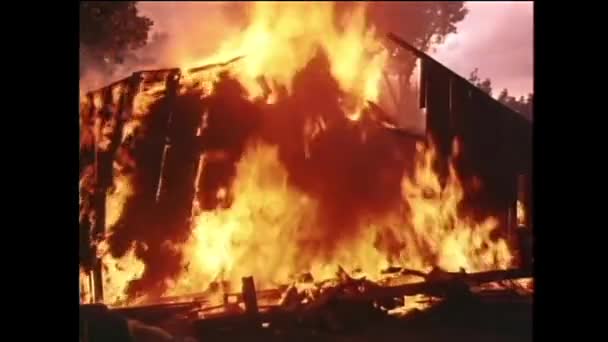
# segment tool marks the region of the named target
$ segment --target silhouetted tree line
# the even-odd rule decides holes
[[[529,93],[526,97],[520,96],[519,98],[509,95],[508,89],[504,88],[498,96],[497,100],[515,111],[520,113],[532,121],[533,115],[533,93]],[[489,78],[481,79],[478,74],[478,70],[476,67],[470,74],[468,80],[486,93],[492,96],[493,94],[492,83]]]

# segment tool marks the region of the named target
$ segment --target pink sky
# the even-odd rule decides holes
[[[492,81],[495,96],[504,88],[508,89],[510,94],[515,96],[526,95],[533,90],[533,1],[519,2],[467,2],[466,6],[470,9],[468,15],[458,26],[458,33],[447,37],[445,43],[438,47],[432,55],[441,62],[466,78],[477,66],[481,78],[489,77]]]

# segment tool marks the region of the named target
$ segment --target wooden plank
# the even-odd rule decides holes
[[[242,288],[243,298],[247,314],[251,316],[256,316],[259,314],[259,310],[257,301],[257,297],[253,277],[250,276],[242,278]]]
[[[244,56],[239,56],[222,63],[218,63],[206,65],[189,69],[188,70],[189,73],[194,73],[212,69],[214,68],[223,67],[227,66],[244,58]]]

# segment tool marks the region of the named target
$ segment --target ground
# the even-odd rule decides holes
[[[489,341],[502,342],[515,341],[519,342],[532,341],[532,296],[514,298],[499,300],[493,299],[474,302],[449,303],[408,318],[393,318],[363,317],[345,324],[334,324],[326,319],[319,325],[303,327],[279,328],[270,327],[257,332],[236,329],[232,331],[225,330],[218,334],[204,334],[203,341],[259,341],[341,341],[345,342],[382,341],[404,341],[427,342],[450,341],[485,342]]]

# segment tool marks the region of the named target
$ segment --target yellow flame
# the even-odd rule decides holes
[[[114,185],[108,192],[106,199],[106,226],[111,230],[121,216],[126,203],[134,193],[131,184],[131,180],[129,176],[121,174],[116,174],[113,181]]]
[[[181,249],[184,256],[184,271],[170,285],[166,295],[183,295],[204,291],[213,281],[224,280],[237,287],[242,276],[254,275],[259,288],[273,287],[292,281],[294,275],[310,272],[314,279],[329,279],[335,277],[337,266],[343,266],[349,273],[359,269],[359,274],[373,280],[381,279],[381,271],[395,262],[408,268],[426,271],[435,266],[454,272],[463,268],[470,272],[507,268],[511,264],[512,256],[505,239],[490,239],[490,235],[499,223],[492,217],[476,222],[459,214],[458,207],[463,195],[461,184],[452,165],[443,188],[432,166],[437,154],[433,147],[418,146],[415,168],[412,175],[404,175],[402,186],[404,203],[409,207],[409,214],[397,210],[383,217],[371,217],[362,223],[358,234],[339,243],[334,250],[316,253],[305,245],[326,238],[326,233],[316,228],[318,203],[289,185],[287,179],[288,174],[278,159],[276,147],[259,144],[250,147],[238,164],[236,180],[231,189],[220,189],[218,196],[233,195],[234,201],[230,207],[200,213],[194,218],[191,238],[183,245],[173,247]],[[106,303],[119,303],[125,300],[125,291],[130,281],[141,277],[146,266],[135,256],[135,244],[122,258],[112,258],[107,251],[107,241],[101,241],[99,249],[105,267],[104,294]],[[377,244],[378,238],[388,234],[403,247],[397,253]],[[116,188],[118,193],[121,186],[119,177]],[[127,186],[121,194],[130,194]],[[121,199],[117,194],[117,208]]]
[[[110,305],[123,304],[127,299],[126,291],[131,281],[141,278],[146,267],[144,263],[138,259],[135,253],[136,244],[134,243],[131,245],[126,254],[121,257],[117,258],[112,257],[108,249],[107,239],[98,243],[98,255],[101,259],[103,264],[103,292],[104,302]]]
[[[100,110],[101,109],[103,105],[103,101],[101,93],[97,92],[93,94],[93,105],[96,110]]]
[[[238,285],[242,276],[254,275],[260,287],[268,287],[288,283],[294,274],[310,272],[316,280],[333,278],[339,265],[351,272],[355,270],[371,279],[380,279],[382,270],[391,265],[388,250],[376,244],[378,237],[389,233],[405,247],[400,250],[396,261],[405,267],[427,271],[435,265],[449,271],[458,271],[463,268],[470,272],[506,268],[510,266],[512,255],[504,239],[492,240],[489,235],[497,226],[497,221],[491,217],[479,223],[459,215],[458,206],[462,198],[462,189],[452,167],[446,186],[442,188],[437,175],[431,167],[436,154],[434,148],[426,149],[420,145],[415,172],[411,177],[405,176],[403,182],[403,195],[412,212],[409,216],[397,211],[384,217],[373,217],[362,223],[359,235],[343,241],[329,255],[315,254],[304,245],[325,238],[324,232],[314,228],[318,204],[287,184],[287,173],[278,160],[276,147],[257,145],[249,149],[238,165],[237,178],[233,187],[234,201],[230,208],[201,213],[194,221],[192,238],[182,247],[187,268],[174,283],[168,295],[176,295],[202,291],[213,281],[222,279]]]
[[[122,84],[117,84],[111,89],[112,99],[112,103],[114,106],[118,106],[120,99],[124,90],[124,85]]]
[[[415,311],[422,311],[427,309],[431,307],[441,301],[441,299],[421,294],[410,296],[404,296],[404,305],[388,311],[389,314],[397,316],[402,316],[406,315]]]
[[[164,82],[156,82],[148,86],[142,85],[139,92],[135,96],[133,100],[133,108],[132,113],[133,117],[137,118],[145,116],[149,113],[150,107],[155,101],[161,98],[164,94],[166,87]]]
[[[416,162],[415,172],[412,178],[405,177],[402,184],[403,194],[411,210],[410,223],[414,230],[418,245],[423,245],[429,250],[421,252],[430,252],[437,257],[437,265],[448,271],[457,271],[463,267],[467,272],[507,268],[512,261],[512,256],[506,241],[502,239],[492,240],[489,235],[498,227],[498,222],[495,218],[490,217],[479,223],[460,215],[458,206],[463,198],[463,192],[461,184],[456,174],[454,167],[450,164],[448,177],[445,187],[442,188],[439,177],[433,169],[433,164],[436,158],[436,152],[432,146],[423,153],[424,147],[418,146],[419,153]]]
[[[295,246],[298,226],[307,224],[314,216],[315,203],[287,186],[287,173],[278,161],[276,148],[265,146],[256,146],[249,151],[238,164],[238,176],[232,190],[236,195],[230,208],[201,213],[194,221],[193,234],[182,250],[189,268],[178,280],[169,294],[180,294],[204,290],[210,282],[219,279],[230,280],[239,285],[240,277],[252,275],[261,281],[286,280],[297,256]],[[287,243],[293,237],[293,242],[278,247],[277,242]]]
[[[93,302],[93,300],[90,285],[90,276],[81,266],[79,274],[80,297],[80,303],[83,304],[89,304]]]
[[[278,159],[277,148],[266,145],[250,146],[238,164],[236,180],[230,189],[223,189],[217,193],[218,198],[234,198],[230,207],[197,214],[193,221],[191,238],[179,247],[184,257],[184,271],[172,283],[166,295],[181,295],[203,291],[214,281],[226,280],[237,286],[241,277],[253,275],[260,288],[289,283],[293,275],[309,271],[315,279],[334,278],[337,266],[341,265],[350,272],[356,269],[373,280],[380,278],[380,271],[393,263],[423,271],[437,265],[451,272],[464,268],[469,272],[506,268],[511,264],[512,256],[505,239],[491,239],[490,235],[498,226],[498,221],[491,217],[478,222],[461,215],[458,207],[463,197],[463,189],[454,169],[451,164],[444,187],[431,166],[437,157],[434,147],[418,145],[415,171],[410,175],[404,175],[402,182],[403,206],[409,208],[408,212],[397,210],[387,215],[367,218],[356,231],[358,235],[342,241],[331,251],[315,251],[307,246],[324,239],[327,233],[317,227],[319,203],[288,184],[288,173]],[[276,101],[277,85],[291,91],[294,77],[320,50],[329,58],[331,73],[345,95],[341,102],[347,119],[358,121],[367,101],[376,101],[379,95],[379,84],[387,57],[373,29],[366,24],[364,4],[336,21],[335,4],[327,2],[255,2],[249,24],[243,31],[224,42],[216,53],[203,60],[184,60],[182,70],[206,64],[222,62],[244,55],[231,71],[254,99],[265,93],[258,81],[261,75],[268,80],[272,92],[269,101]],[[105,302],[118,303],[125,299],[125,291],[129,282],[142,276],[146,266],[135,255],[135,244],[122,258],[112,258],[107,251],[107,240],[98,246],[105,266],[104,287]],[[133,116],[139,120],[149,113],[150,105],[161,97],[165,89],[165,82],[143,83],[133,102]],[[118,177],[114,191],[108,195],[108,226],[113,227],[122,213],[126,200],[132,195],[129,180]],[[190,74],[183,72],[182,91],[196,84],[209,92],[217,74],[213,72]],[[307,143],[312,142],[326,127],[324,122],[310,121],[305,128]],[[388,236],[400,246],[397,251],[376,242]],[[95,93],[94,101],[96,108],[101,108],[101,98]]]
[[[118,258],[113,257],[109,252],[108,238],[115,233],[117,228],[116,224],[123,213],[125,205],[130,198],[134,193],[132,186],[132,179],[127,175],[115,172],[113,182],[113,186],[108,192],[106,199],[106,228],[107,230],[105,239],[97,244],[97,248],[98,256],[101,260],[103,267],[102,271],[103,279],[103,294],[104,302],[109,305],[125,304],[127,297],[126,289],[131,281],[141,278],[145,269],[145,264],[136,256],[135,251],[136,245],[134,242],[124,255]]]
[[[275,85],[284,86],[290,93],[294,76],[321,50],[329,57],[332,75],[349,98],[344,109],[348,116],[354,120],[358,119],[358,114],[366,105],[366,100],[377,100],[382,70],[389,56],[376,37],[374,30],[366,22],[364,5],[360,5],[352,12],[342,17],[341,23],[336,23],[335,3],[330,2],[254,2],[249,25],[239,34],[223,43],[215,54],[202,60],[189,61],[184,64],[182,71],[200,65],[223,62],[241,56],[245,57],[235,66],[234,73],[253,98],[262,96],[264,92],[257,79],[262,75],[270,82],[273,92],[269,101],[273,101]]]

